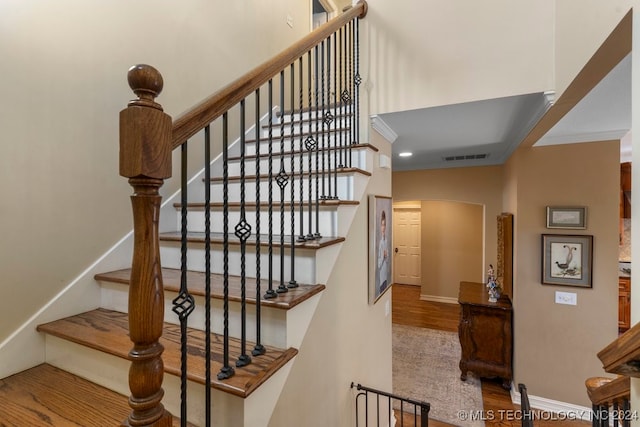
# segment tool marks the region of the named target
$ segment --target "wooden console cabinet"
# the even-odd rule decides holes
[[[510,389],[512,378],[512,363],[513,343],[512,320],[513,314],[512,305],[509,297],[505,295],[495,303],[489,302],[485,284],[470,282],[461,282],[458,301],[461,308],[461,314],[459,326],[459,336],[461,347],[461,358],[459,365],[461,372],[461,380],[465,380],[469,371],[482,378],[501,378],[505,389]]]

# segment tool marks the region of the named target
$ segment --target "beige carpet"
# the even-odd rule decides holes
[[[484,421],[470,421],[460,419],[459,412],[481,411],[483,407],[480,380],[470,372],[465,382],[460,380],[460,372],[458,364],[460,359],[460,346],[457,333],[393,324],[393,392],[400,396],[430,403],[430,418],[459,426],[484,426]]]

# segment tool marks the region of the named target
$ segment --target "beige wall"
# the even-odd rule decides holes
[[[348,388],[352,381],[370,387],[387,391],[392,391],[391,374],[392,351],[391,332],[391,316],[385,313],[386,306],[391,304],[391,291],[384,293],[374,305],[369,305],[367,272],[368,258],[368,194],[391,195],[391,170],[376,167],[358,207],[351,227],[341,248],[318,307],[269,424],[274,427],[289,426],[322,427],[330,426],[349,427],[355,425],[354,393]],[[390,144],[373,131],[370,142],[379,148],[380,152],[389,156],[391,152]]]
[[[615,141],[523,149],[518,150],[506,165],[505,187],[509,193],[512,186],[517,186],[517,196],[514,234],[515,238],[514,257],[514,351],[515,381],[525,383],[530,394],[569,403],[590,406],[584,387],[585,378],[604,374],[596,354],[617,336],[617,265],[619,196],[619,143]],[[541,284],[541,237],[542,233],[557,234],[586,234],[594,236],[593,266],[593,287],[589,289],[547,285]],[[547,230],[545,207],[550,205],[587,206],[587,230]],[[555,291],[571,292],[577,294],[577,306],[554,304]]]
[[[460,281],[474,281],[479,282],[484,280],[483,254],[484,242],[483,236],[484,224],[484,205],[476,204],[431,200],[433,201],[422,201],[422,214],[421,218],[422,230],[422,286],[421,295],[429,297],[440,297],[457,299]],[[495,265],[497,261],[489,261]]]
[[[489,167],[459,168],[413,171],[393,172],[393,194],[394,202],[409,201],[409,200],[462,202],[477,205],[483,207],[482,231],[484,235],[483,242],[484,247],[480,249],[482,256],[481,265],[495,264],[497,259],[497,227],[496,218],[502,211],[502,169],[499,165]],[[446,289],[437,289],[438,294],[429,293],[436,290],[423,288],[422,293],[428,295],[447,297],[457,297],[458,283],[452,281]],[[430,273],[423,268],[422,275],[423,281]],[[476,280],[484,280],[481,270]],[[423,245],[423,254],[427,248]],[[426,224],[423,220],[423,231]]]
[[[2,220],[2,244],[0,248],[0,268],[3,292],[12,296],[0,300],[0,342],[125,234],[132,226],[129,197],[131,191],[125,179],[118,177],[118,113],[133,96],[126,82],[126,70],[135,63],[148,63],[158,68],[164,76],[165,89],[159,99],[169,114],[176,115],[308,32],[309,3],[291,0],[226,2],[192,1],[177,6],[175,2],[143,0],[134,2],[119,0],[104,2],[9,0],[0,3],[0,55],[3,59],[0,83],[0,123],[3,152],[0,156],[0,216]],[[292,29],[285,24],[288,13],[300,24]],[[165,191],[167,195],[175,185],[170,184]]]

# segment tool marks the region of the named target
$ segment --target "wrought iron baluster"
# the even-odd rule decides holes
[[[345,115],[345,123],[347,130],[344,136],[345,152],[345,161],[344,166],[347,167],[351,165],[351,142],[349,139],[351,132],[351,102],[350,83],[351,79],[349,74],[351,69],[350,64],[350,55],[348,39],[349,33],[348,28],[343,27],[340,32],[344,29],[343,45],[344,55],[344,89],[342,92],[342,98],[343,108]]]
[[[334,92],[334,110],[336,115],[334,141],[334,163],[333,167],[336,179],[339,165],[342,165],[342,148],[340,145],[340,140],[342,129],[342,113],[339,108],[340,90],[338,75],[339,66],[338,47],[338,34],[336,31],[333,35],[334,67],[334,81],[335,85]]]
[[[273,202],[273,81],[271,78],[268,83],[268,163],[268,268],[268,289],[263,298],[270,299],[276,298],[277,294],[273,287]]]
[[[319,71],[319,48],[317,44],[314,48],[315,60],[315,117],[314,121],[316,142],[314,150],[315,150],[315,170],[312,174],[310,167],[309,178],[310,182],[315,175],[315,225],[316,231],[313,235],[313,239],[318,239],[320,236],[318,219],[319,221],[320,182],[319,181],[320,172],[319,163],[319,154],[320,148],[319,143],[321,130],[318,123],[318,112],[320,108],[319,104],[320,100],[318,77]],[[324,193],[322,198],[325,198]]]
[[[325,168],[325,158],[327,163],[327,184],[329,188],[329,194],[332,194],[331,183],[331,170],[332,172],[331,164],[332,146],[331,142],[332,140],[331,125],[334,120],[334,116],[331,111],[333,107],[331,105],[331,66],[332,62],[331,49],[331,42],[333,35],[330,35],[327,39],[327,47],[326,51],[327,59],[327,100],[326,104],[327,108],[323,115],[323,122],[326,127],[325,132],[327,135],[327,142],[323,156],[323,171]],[[333,173],[336,173],[334,169]]]
[[[323,40],[320,45],[320,81],[321,87],[320,91],[321,99],[321,105],[322,111],[321,115],[323,122],[326,109],[325,76],[325,41]],[[330,195],[331,191],[330,186],[328,186],[325,178],[326,172],[325,167],[324,154],[322,157],[322,167],[316,160],[316,170],[320,170],[321,178],[322,195]],[[319,157],[320,153],[324,153],[326,146],[326,133],[324,127],[321,125],[321,147],[316,155]],[[316,110],[316,120],[318,120],[317,116],[320,111]]]
[[[352,98],[353,90],[353,48],[352,50],[353,44],[353,21],[349,21],[347,33],[348,39],[348,74],[347,72],[348,80],[349,95],[348,110],[348,122],[349,134],[347,163],[348,167],[352,167],[352,145],[354,144],[353,131],[353,96]]]
[[[343,75],[344,55],[344,51],[342,47],[343,31],[342,26],[338,31],[338,47],[340,55],[339,63],[336,108],[339,108],[340,114],[340,130],[339,135],[340,157],[338,168],[344,168],[346,164],[346,153],[345,153],[343,141],[345,113],[342,100],[344,91]]]
[[[369,407],[368,391],[365,391],[365,426],[368,426],[368,422],[369,416],[368,418],[369,410],[368,411]]]
[[[223,177],[223,365],[216,377],[220,380],[231,378],[235,373],[234,368],[230,366],[229,361],[229,212],[228,181],[229,176],[228,169],[228,112],[223,113],[222,133]]]
[[[303,56],[301,56],[298,61],[299,77],[299,132],[300,136],[299,157],[299,168],[301,176],[299,182],[299,234],[296,240],[303,243],[306,239],[304,232],[304,188],[302,175],[304,170],[304,152],[303,145],[304,147],[303,120],[303,76]]]
[[[285,73],[283,69],[280,73],[280,136],[280,170],[275,180],[280,188],[280,274],[280,283],[276,291],[278,293],[284,293],[288,292],[288,288],[284,283],[285,281],[284,277],[285,265],[284,261],[285,255],[285,189],[289,179],[284,167],[285,162],[284,159],[285,146],[284,142],[285,138],[284,131],[284,114],[285,96],[284,92],[285,84]]]
[[[256,240],[256,343],[251,355],[256,356],[264,354],[266,351],[261,342],[261,235],[261,221],[260,214],[261,210],[260,173],[261,169],[260,164],[260,107],[260,89],[256,89],[255,94],[255,135],[256,145],[255,164],[256,208],[255,238]]]
[[[326,171],[327,190],[327,194],[332,195],[331,182],[331,163],[327,161],[327,153],[329,153],[329,145],[330,139],[328,138],[329,128],[329,117],[331,114],[327,109],[327,105],[331,97],[330,97],[328,92],[331,90],[331,79],[329,78],[331,71],[331,40],[328,38],[326,45],[324,39],[322,43],[322,121],[323,125],[322,130],[322,185],[324,185],[325,179],[324,171]],[[329,83],[326,90],[324,86],[325,76]],[[327,70],[324,69],[324,61],[326,55],[327,61]]]
[[[313,152],[317,147],[317,123],[316,126],[316,134],[314,134],[312,129],[313,123],[311,119],[313,100],[312,77],[312,60],[311,51],[309,51],[307,56],[308,60],[307,74],[308,86],[308,111],[309,135],[305,141],[305,147],[308,153],[308,197],[309,201],[308,212],[308,227],[309,233],[305,236],[306,240],[314,240],[312,220],[313,205],[312,188],[312,156]],[[316,49],[316,59],[315,63],[317,64],[317,46]]]
[[[210,125],[207,125],[204,130],[205,142],[204,148],[205,172],[205,231],[205,337],[205,352],[206,356],[205,363],[205,401],[205,423],[206,427],[210,427],[212,416],[211,406],[212,400],[211,385],[211,217],[211,144]]]
[[[636,415],[635,413],[631,414],[631,407],[630,402],[628,398],[624,398],[622,404],[622,408],[624,417],[623,426],[625,427],[629,427],[631,424],[631,419]]]
[[[290,116],[290,141],[291,146],[290,151],[290,172],[291,176],[290,193],[290,242],[291,246],[290,253],[290,278],[287,288],[296,288],[298,285],[295,279],[295,192],[295,137],[294,133],[295,125],[294,119],[295,113],[295,61],[290,66],[290,107],[291,111]],[[300,170],[300,184],[302,187],[303,172],[304,171]],[[300,135],[300,150],[302,143],[302,135]]]
[[[355,87],[355,124],[354,128],[355,128],[354,134],[356,143],[358,143],[360,139],[360,95],[359,91],[362,80],[359,71],[359,21],[357,18],[355,21],[355,35],[354,39],[355,63],[355,75],[354,79]]]
[[[246,315],[246,244],[247,240],[251,235],[251,226],[246,220],[246,210],[245,201],[246,197],[245,186],[246,182],[245,171],[245,157],[246,147],[245,124],[245,99],[240,101],[240,200],[240,219],[234,230],[234,234],[240,241],[240,251],[241,273],[240,277],[241,303],[241,343],[240,354],[236,362],[237,367],[245,366],[251,363],[251,359],[246,350],[246,328],[247,324]]]
[[[187,246],[188,242],[187,227],[187,208],[188,198],[187,183],[188,155],[188,143],[185,141],[181,146],[181,275],[180,290],[178,296],[172,301],[173,305],[172,310],[178,317],[180,323],[181,339],[180,347],[181,351],[181,421],[183,426],[186,426],[187,414],[187,325],[188,317],[195,308],[195,302],[193,296],[189,293],[187,285]]]

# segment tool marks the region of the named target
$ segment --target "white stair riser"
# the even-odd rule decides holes
[[[325,124],[322,119],[322,112],[317,120],[310,121],[306,119],[301,123],[297,118],[294,119],[293,126],[293,133],[294,135],[302,133],[315,133],[325,130],[348,129],[353,128],[353,123],[349,121],[351,116],[338,116],[337,119],[334,115],[334,120],[328,125]],[[273,124],[271,132],[274,138],[282,134],[283,135],[292,135],[291,118],[287,117],[283,122],[283,126],[278,123]],[[268,138],[269,134],[269,126],[263,126],[260,133],[262,138]],[[247,137],[253,139],[255,135],[255,132]]]
[[[352,149],[349,157],[348,149],[341,153],[334,151],[329,153],[323,152],[318,156],[318,166],[316,166],[316,155],[312,152],[311,159],[311,165],[309,165],[309,152],[304,152],[302,158],[302,169],[303,171],[328,169],[334,170],[336,165],[341,166],[354,167],[364,170],[371,171],[372,167],[372,155],[367,155],[368,150],[360,149]],[[240,176],[241,170],[241,160],[231,160],[228,165],[228,172],[229,176]],[[255,158],[250,158],[245,161],[245,175],[256,175],[256,165]],[[260,162],[260,175],[268,174],[269,168],[269,159],[265,157],[261,157]],[[282,159],[278,154],[272,158],[272,164],[271,169],[279,172]],[[285,170],[291,170],[291,155],[289,154],[284,156],[284,162]],[[300,171],[300,154],[294,154],[294,170]],[[350,156],[351,162],[347,162]]]
[[[323,110],[321,106],[318,110],[314,109],[310,111],[306,111],[301,114],[298,112],[294,112],[293,116],[290,114],[285,114],[281,117],[278,115],[274,115],[273,123],[279,124],[281,120],[287,123],[291,120],[297,121],[301,119],[306,120],[312,119],[313,120],[322,119]],[[352,105],[345,105],[338,107],[326,107],[323,112],[330,112],[333,116],[350,114],[354,113]]]
[[[315,250],[296,248],[295,280],[300,283],[307,284],[316,284],[315,263]],[[160,249],[162,267],[180,269],[180,247],[179,243],[162,242]],[[191,245],[188,250],[187,269],[196,271],[205,272],[204,248],[196,247],[201,245]],[[229,245],[229,275],[241,276],[241,257],[239,245]],[[247,246],[245,258],[245,276],[255,278],[257,273],[255,246]],[[211,273],[223,274],[223,253],[221,245],[212,245],[211,254]],[[260,259],[260,275],[262,279],[269,279],[269,266],[268,247],[262,245]],[[280,251],[276,241],[274,242],[273,253],[272,276],[274,281],[280,281]],[[284,266],[284,277],[286,283],[291,279],[291,263],[290,250],[285,247]]]
[[[46,336],[46,361],[50,364],[71,373],[87,379],[92,382],[120,393],[126,396],[130,394],[127,373],[131,363],[127,360],[113,355],[52,336]],[[244,425],[244,412],[245,400],[239,397],[212,388],[212,401],[214,406],[212,427],[240,426]],[[204,426],[205,412],[205,385],[188,380],[187,385],[188,401],[188,421],[198,426]],[[179,377],[165,373],[163,383],[164,397],[162,402],[166,409],[173,414],[180,414],[180,381]]]
[[[321,206],[319,210],[319,220],[316,225],[315,206],[312,209],[311,221],[312,231],[316,232],[316,226],[319,225],[319,232],[324,236],[337,236],[338,227],[336,206],[326,207]],[[283,221],[280,213],[279,206],[275,206],[273,212],[273,232],[280,235],[281,224],[284,223],[286,235],[291,234],[291,217],[290,206],[285,206],[285,213]],[[190,210],[187,214],[187,223],[188,231],[195,232],[205,232],[205,210]],[[210,218],[211,231],[223,233],[223,211],[215,209],[211,211]],[[260,234],[267,234],[269,229],[268,221],[269,217],[267,208],[262,207],[260,214]],[[255,206],[246,209],[245,220],[251,225],[252,233],[256,233],[256,217]],[[303,204],[302,227],[304,235],[309,234],[309,204]],[[231,231],[240,221],[240,211],[235,209],[229,212],[228,224]],[[296,203],[294,217],[294,235],[300,236],[300,214],[299,205]],[[178,211],[176,229],[180,229],[181,217]]]
[[[316,200],[316,191],[321,196],[331,193],[335,195],[336,189],[335,174],[332,173],[330,179],[327,174],[323,180],[321,175],[318,179],[318,186],[316,186],[316,177],[311,177],[311,193],[309,190],[309,178],[305,177],[300,180],[300,177],[294,177],[293,183],[294,189],[294,200],[300,200],[300,187],[302,181],[302,200]],[[337,175],[337,198],[341,200],[353,200],[354,173],[347,175],[343,174]],[[280,200],[291,201],[291,178],[284,188],[284,197],[282,198],[281,190],[274,177],[271,194],[273,202],[279,202]],[[239,180],[234,180],[229,183],[228,188],[230,202],[239,202],[240,198],[241,184]],[[256,187],[254,182],[245,182],[245,201],[256,201]],[[217,200],[223,193],[223,182],[217,181],[211,184],[211,196],[213,200]],[[263,180],[260,184],[260,201],[266,201],[269,199],[269,180]]]
[[[266,138],[260,140],[260,154],[267,154],[269,151],[269,145],[271,145],[274,155],[283,151],[295,151],[306,150],[305,142],[310,135],[305,134],[301,136],[296,133],[293,138],[287,136],[281,141],[280,135],[273,135],[271,142]],[[321,148],[334,147],[340,147],[345,148],[349,146],[354,139],[351,135],[349,131],[336,131],[338,132],[322,133],[316,135],[312,135],[313,139],[317,142],[317,146]],[[250,155],[255,155],[257,150],[255,142],[248,142],[245,146],[245,154]]]
[[[278,309],[271,307],[261,306],[261,338],[262,344],[286,349],[286,310]],[[126,313],[128,309],[128,293],[129,287],[125,285],[112,283],[102,283],[102,307]],[[205,297],[194,296],[196,307],[189,317],[188,324],[190,328],[204,330],[206,325],[205,318]],[[229,335],[236,338],[241,338],[241,303],[234,301],[229,301]],[[219,299],[211,299],[211,331],[220,335],[224,332],[223,301]],[[246,330],[247,341],[256,342],[256,304],[246,304],[247,323]],[[172,311],[173,307],[172,300],[177,296],[177,292],[165,291],[164,319],[166,323],[179,324],[179,320],[176,314]],[[256,291],[255,280],[247,279],[247,294],[255,298]],[[261,289],[261,295],[264,295],[265,289]],[[253,348],[248,348],[249,353]]]

